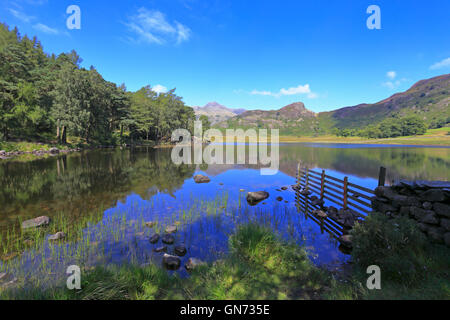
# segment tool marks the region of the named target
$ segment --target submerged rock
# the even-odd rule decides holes
[[[149,240],[150,243],[155,244],[159,241],[160,237],[160,235],[159,234],[155,234],[151,236]]]
[[[168,234],[175,233],[177,232],[177,226],[175,225],[170,225],[172,226],[168,226],[165,228],[165,232]]]
[[[60,240],[65,238],[66,236],[64,232],[57,232],[56,234],[52,235],[47,239],[50,241],[55,241]]]
[[[202,175],[197,175],[195,176],[194,177],[194,181],[198,184],[205,183],[209,183],[211,181],[209,177]]]
[[[153,228],[155,226],[156,226],[157,223],[152,221],[148,222],[145,223],[146,227]]]
[[[22,229],[26,229],[35,228],[39,227],[46,226],[50,223],[50,218],[46,216],[43,216],[22,222],[22,226],[21,224]]]
[[[174,250],[175,254],[179,256],[183,256],[186,255],[187,251],[186,247],[183,245],[179,245],[174,248]]]
[[[165,252],[167,252],[167,246],[163,246],[161,247],[155,248],[154,251],[158,253]]]
[[[164,254],[163,258],[163,262],[166,268],[170,270],[175,270],[179,269],[180,265],[181,265],[181,261],[178,257],[167,254]]]
[[[258,191],[260,192],[249,192],[247,195],[247,202],[252,206],[253,206],[264,200],[266,200],[270,196],[268,192],[262,191]]]
[[[171,234],[167,234],[162,237],[162,241],[163,243],[171,245],[172,244],[175,242],[175,238]]]
[[[186,264],[185,267],[188,271],[191,271],[198,267],[206,265],[206,263],[199,259],[195,258],[189,258],[189,259]]]

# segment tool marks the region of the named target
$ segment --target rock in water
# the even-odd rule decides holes
[[[175,242],[175,238],[171,234],[167,234],[162,237],[162,241],[163,243],[171,245],[172,244]]]
[[[205,183],[209,183],[211,181],[209,177],[202,175],[197,175],[195,176],[194,177],[194,181],[198,184]]]
[[[283,199],[280,195],[280,197],[277,197],[276,200],[280,202],[284,200]]]
[[[282,186],[281,190],[285,191],[289,189],[287,187],[283,187]]]
[[[148,222],[145,223],[146,227],[153,228],[155,226],[156,226],[157,223],[152,221]]]
[[[65,238],[66,236],[64,232],[57,232],[56,234],[52,235],[47,239],[50,241],[55,241],[60,240]]]
[[[159,253],[163,252],[167,252],[167,247],[165,246],[161,246],[163,247],[159,247],[153,250],[156,252]]]
[[[165,230],[165,231],[167,234],[176,233],[177,231],[177,226],[173,225],[169,226],[167,226]]]
[[[316,210],[312,213],[318,216],[319,218],[324,219],[328,217],[328,216],[324,211],[320,210]]]
[[[159,241],[160,237],[160,235],[159,234],[155,234],[151,236],[149,240],[151,242],[149,243],[155,244]]]
[[[186,264],[185,267],[188,271],[191,271],[200,266],[203,266],[207,264],[199,259],[195,258],[189,258],[189,259]]]
[[[252,206],[253,206],[270,197],[269,193],[264,191],[260,191],[258,192],[249,192],[247,195],[247,202]]]
[[[174,248],[174,250],[175,254],[179,256],[183,256],[186,255],[187,251],[186,247],[183,245],[179,245]]]
[[[181,261],[178,257],[167,254],[164,254],[163,258],[163,262],[167,269],[172,270],[176,270],[180,267],[181,263]]]
[[[22,222],[22,229],[37,228],[37,227],[46,226],[50,223],[50,218],[46,216],[43,216],[33,219]]]

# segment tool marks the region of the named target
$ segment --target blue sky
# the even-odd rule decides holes
[[[37,35],[47,52],[61,53],[75,49],[83,59],[83,67],[95,66],[107,80],[126,84],[129,90],[136,90],[148,84],[160,90],[175,88],[187,104],[193,106],[215,101],[232,108],[263,109],[275,109],[296,101],[303,101],[308,108],[317,112],[363,103],[377,102],[397,92],[405,90],[419,80],[450,72],[450,0],[413,1],[399,0],[374,1],[356,0],[352,1],[308,0],[283,1],[173,0],[156,1],[54,0],[0,0],[0,21],[19,28],[22,34]],[[69,30],[66,26],[66,10],[69,5],[78,5],[81,10],[81,30]],[[381,30],[369,30],[366,25],[368,7],[374,4],[381,8]]]

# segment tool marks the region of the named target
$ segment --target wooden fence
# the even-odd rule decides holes
[[[321,206],[311,201],[311,197],[302,195],[301,190],[307,189],[312,192],[312,196],[316,196],[321,202],[327,200],[337,206],[337,209],[350,209],[355,212],[362,218],[363,218],[372,211],[371,198],[374,197],[374,190],[369,189],[350,182],[348,176],[343,179],[336,178],[327,174],[325,170],[319,171],[303,168],[299,164],[297,170],[297,181],[296,202],[298,209],[305,213],[311,219],[320,224],[321,228],[326,231],[337,237],[342,235],[344,228],[337,220],[331,218],[321,219],[313,215],[308,213],[321,208]],[[380,168],[379,180],[378,185],[383,187],[385,183],[386,168]]]

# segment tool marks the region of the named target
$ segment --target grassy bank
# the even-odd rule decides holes
[[[450,128],[442,128],[440,129],[436,129],[428,130],[426,134],[422,136],[415,136],[381,139],[370,139],[359,137],[340,137],[329,135],[330,136],[307,137],[302,137],[280,136],[280,142],[292,142],[315,143],[339,143],[362,144],[381,144],[404,145],[442,146],[450,146]]]

